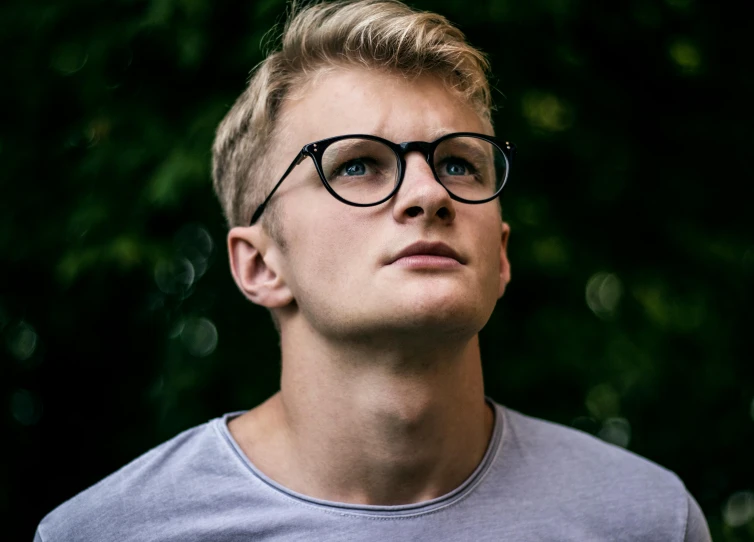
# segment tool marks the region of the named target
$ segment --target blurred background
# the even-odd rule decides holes
[[[578,428],[644,456],[678,473],[704,510],[716,541],[754,541],[754,374],[751,306],[754,299],[754,227],[750,167],[754,140],[752,19],[744,13],[745,3],[675,0],[590,1],[586,0],[418,0],[410,4],[447,15],[493,62],[496,134],[518,144],[519,153],[503,196],[504,215],[512,227],[510,250],[514,279],[482,336],[487,394],[511,408]],[[210,187],[210,148],[215,127],[241,91],[285,11],[284,0],[202,0],[34,1],[8,0],[0,8],[2,63],[0,142],[0,390],[4,443],[0,450],[0,510],[9,540],[31,540],[37,522],[52,508],[177,432],[229,411],[251,408],[277,390],[279,367],[276,333],[266,311],[247,303],[232,283],[226,259],[224,220]]]

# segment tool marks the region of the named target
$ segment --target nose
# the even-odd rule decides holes
[[[395,220],[402,223],[414,221],[431,222],[439,222],[445,224],[451,224],[456,214],[453,201],[446,190],[436,179],[424,155],[419,152],[411,152],[406,154],[405,159],[406,164],[403,182],[394,197],[393,211]]]

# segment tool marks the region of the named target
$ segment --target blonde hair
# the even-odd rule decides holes
[[[213,147],[213,184],[230,226],[247,226],[255,206],[260,204],[276,179],[260,178],[259,172],[269,171],[265,163],[274,135],[281,105],[294,89],[311,80],[316,74],[333,67],[358,66],[389,71],[413,78],[426,74],[436,76],[474,108],[484,120],[489,121],[491,106],[490,90],[486,75],[489,65],[484,55],[466,42],[463,33],[441,16],[433,13],[416,11],[397,0],[340,0],[299,6],[294,2],[282,35],[281,46],[258,65],[245,90],[219,125]],[[263,225],[273,230],[274,214],[267,211]]]

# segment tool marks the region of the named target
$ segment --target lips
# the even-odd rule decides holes
[[[391,264],[402,258],[413,256],[436,256],[454,259],[460,263],[465,265],[465,260],[454,250],[449,246],[440,242],[429,242],[422,241],[409,245],[387,262]]]

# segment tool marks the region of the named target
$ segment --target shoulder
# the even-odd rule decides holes
[[[572,428],[524,415],[512,410],[500,407],[498,411],[504,413],[503,441],[500,464],[509,470],[507,477],[526,487],[529,492],[540,493],[551,509],[559,510],[565,517],[577,518],[580,525],[593,527],[598,532],[615,533],[622,532],[643,533],[653,539],[683,540],[689,521],[690,512],[698,512],[698,507],[677,475],[662,466],[629,451]]]
[[[551,475],[557,477],[576,475],[594,482],[600,479],[604,483],[617,482],[641,485],[659,492],[669,491],[671,493],[683,488],[683,484],[674,473],[653,462],[623,448],[610,444],[582,431],[544,420],[525,415],[509,409],[504,409],[504,443],[522,453],[539,464],[538,468],[546,471]]]
[[[225,470],[235,465],[231,452],[214,426],[220,420],[214,420],[185,431],[147,452],[128,464],[54,509],[40,523],[37,536],[45,542],[64,540],[88,541],[123,540],[137,540],[139,527],[148,523],[155,528],[167,517],[181,515],[196,502],[197,496],[201,495],[200,499],[212,499],[212,480],[227,479]]]

